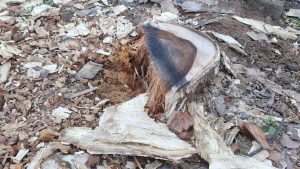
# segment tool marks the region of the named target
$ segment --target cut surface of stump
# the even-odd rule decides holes
[[[138,50],[135,56],[133,56],[133,66],[139,75],[139,78],[145,78],[147,82],[148,88],[150,95],[146,106],[150,115],[154,116],[165,111],[165,96],[168,92],[175,93],[179,91],[189,92],[196,89],[190,87],[195,87],[204,79],[211,79],[209,72],[213,70],[214,74],[216,73],[220,57],[218,46],[214,43],[206,36],[200,33],[198,33],[186,27],[175,24],[163,23],[158,23],[156,24],[149,24],[142,26],[142,36],[138,44]]]

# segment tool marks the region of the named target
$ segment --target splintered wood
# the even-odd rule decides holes
[[[119,154],[149,156],[156,158],[165,159],[178,160],[196,153],[196,149],[189,144],[183,141],[177,136],[169,130],[166,124],[156,122],[147,115],[147,109],[150,114],[158,114],[166,111],[165,102],[173,104],[173,100],[168,99],[164,99],[166,95],[170,96],[179,92],[185,92],[184,96],[195,91],[200,82],[204,82],[211,78],[211,75],[217,74],[219,60],[220,59],[218,46],[207,37],[185,27],[177,25],[164,23],[143,25],[141,38],[137,43],[137,53],[130,58],[132,69],[136,74],[136,81],[146,79],[147,86],[149,94],[142,94],[126,102],[105,109],[103,114],[100,119],[99,126],[93,130],[93,129],[81,127],[68,128],[64,130],[61,136],[62,141],[66,143],[72,144],[87,150],[90,154]],[[193,124],[192,119],[186,114],[185,118],[186,124],[177,124],[184,127],[176,132],[187,131]],[[171,118],[174,123],[169,123],[168,125],[174,126],[176,122],[175,114]],[[176,99],[178,97],[172,97],[172,99]]]
[[[194,121],[194,130],[196,141],[196,147],[199,155],[209,162],[210,166],[208,167],[211,169],[255,169],[259,168],[262,169],[273,169],[275,168],[253,158],[244,157],[240,156],[234,154],[230,148],[226,145],[222,137],[215,131],[210,126],[204,114],[204,106],[200,103],[195,102],[191,102],[189,106],[189,110]]]
[[[72,144],[87,150],[90,154],[120,154],[129,155],[150,156],[162,159],[178,160],[185,157],[188,157],[197,152],[192,146],[180,139],[168,129],[167,125],[163,123],[157,123],[147,115],[147,113],[143,110],[148,98],[147,94],[142,94],[126,102],[105,109],[103,114],[100,119],[98,128],[93,129],[82,127],[76,127],[65,129],[62,134],[61,138],[62,142]]]
[[[99,121],[99,126],[94,129],[83,127],[66,128],[61,135],[62,142],[74,145],[86,150],[91,154],[119,154],[141,156],[150,156],[154,158],[176,160],[191,156],[193,154],[197,153],[210,163],[210,169],[222,169],[226,168],[231,169],[235,168],[248,169],[263,168],[265,169],[274,168],[252,158],[247,158],[235,155],[232,151],[225,143],[222,137],[209,125],[209,121],[205,118],[203,105],[194,101],[194,98],[197,94],[213,77],[218,71],[218,67],[220,59],[220,52],[218,46],[207,37],[183,26],[165,23],[147,24],[142,27],[142,35],[140,39],[137,43],[137,50],[130,59],[130,64],[135,73],[135,81],[139,82],[144,80],[148,93],[141,94],[134,98],[126,102],[104,109],[104,112]],[[169,130],[168,126],[183,138],[185,137],[188,130],[193,127],[196,141],[196,149]],[[155,117],[163,112],[168,125],[156,122],[148,116]]]

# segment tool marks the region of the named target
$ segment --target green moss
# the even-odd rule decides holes
[[[281,16],[283,17],[284,22],[288,24],[290,27],[300,30],[300,19],[295,17],[290,17],[285,15]]]
[[[278,122],[277,122],[274,120],[270,118],[266,119],[262,119],[262,130],[268,134],[269,136],[274,134],[279,126]]]

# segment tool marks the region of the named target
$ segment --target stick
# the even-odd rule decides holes
[[[65,97],[65,98],[72,99],[76,98],[77,97],[91,92],[100,88],[96,87],[92,87],[92,88],[84,90],[80,92],[75,93]]]

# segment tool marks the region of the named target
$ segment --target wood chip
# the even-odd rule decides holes
[[[84,79],[93,79],[97,73],[101,70],[102,70],[102,65],[97,63],[95,63],[91,61],[90,61],[85,65],[83,66],[79,72],[75,75],[75,79],[77,80]]]

